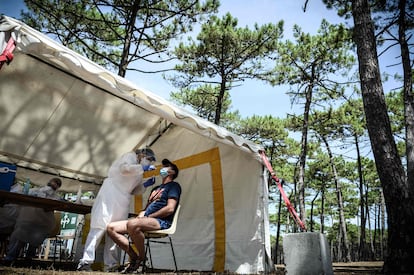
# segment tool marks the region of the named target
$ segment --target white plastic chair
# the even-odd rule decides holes
[[[175,211],[173,220],[171,225],[168,229],[149,231],[145,232],[146,246],[145,255],[149,254],[150,264],[151,262],[151,268],[153,268],[152,258],[151,253],[150,244],[151,242],[156,243],[169,243],[171,248],[173,258],[176,272],[178,271],[175,255],[172,241],[171,236],[172,235],[176,232],[177,222],[178,224],[178,218],[181,206],[182,205],[178,205],[176,211]],[[168,238],[168,240],[160,240],[158,239]]]

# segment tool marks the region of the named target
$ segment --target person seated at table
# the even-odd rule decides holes
[[[11,203],[6,203],[0,207],[0,235],[4,236],[6,237],[12,233],[17,217],[19,213],[19,208],[17,204]],[[15,182],[11,187],[10,192],[17,193],[22,193],[22,189],[21,185]]]
[[[6,264],[12,263],[18,256],[21,250],[26,245],[24,244],[29,243],[29,247],[26,253],[26,258],[30,259],[35,256],[36,248],[46,239],[48,235],[55,227],[55,222],[54,211],[47,211],[42,208],[27,206],[20,206],[19,213],[12,233],[10,237],[4,262]],[[29,190],[29,194],[44,198],[55,199],[60,199],[56,191],[61,187],[62,181],[58,178],[52,178],[45,187],[35,188]]]
[[[28,195],[57,200],[61,200],[61,196],[58,195],[57,190],[61,187],[62,181],[58,178],[52,178],[48,183],[46,186],[41,187],[37,187],[29,189],[29,191]]]
[[[18,213],[19,208],[17,204],[11,203],[5,203],[4,205],[0,205],[0,252],[1,250],[0,258],[4,257],[10,234],[13,232],[14,227],[19,211]],[[11,187],[10,192],[17,193],[21,193],[22,189],[21,185],[15,182]]]

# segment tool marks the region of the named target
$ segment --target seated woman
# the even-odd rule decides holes
[[[159,171],[162,178],[162,184],[153,188],[149,196],[147,204],[144,210],[140,212],[137,217],[127,220],[110,223],[107,227],[107,234],[113,239],[116,244],[128,254],[130,258],[130,262],[121,273],[132,273],[136,271],[145,259],[144,232],[169,228],[171,226],[175,211],[179,203],[181,192],[181,185],[173,180],[178,176],[179,171],[176,165],[172,163],[167,159],[163,159],[162,163],[164,167]],[[138,253],[133,250],[129,244],[129,239],[124,235],[128,233],[136,248]]]

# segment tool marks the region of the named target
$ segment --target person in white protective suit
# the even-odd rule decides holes
[[[112,164],[108,172],[108,176],[104,181],[97,195],[91,210],[91,215],[90,230],[87,237],[82,258],[80,260],[77,269],[79,271],[91,271],[91,265],[95,260],[95,252],[105,234],[104,259],[105,271],[116,271],[119,267],[120,250],[112,240],[106,233],[106,228],[109,223],[115,221],[124,220],[128,218],[132,195],[136,195],[144,193],[147,187],[155,183],[155,179],[151,178],[143,183],[143,172],[156,168],[151,164],[156,160],[154,152],[148,148],[143,149],[139,149],[134,152],[129,152],[123,155]]]

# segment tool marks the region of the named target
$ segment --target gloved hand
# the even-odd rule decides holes
[[[143,165],[142,167],[144,171],[146,171],[155,170],[155,166],[153,165]]]
[[[146,189],[148,186],[154,185],[152,184],[155,184],[155,177],[152,177],[150,178],[146,181],[143,183],[143,185]]]

